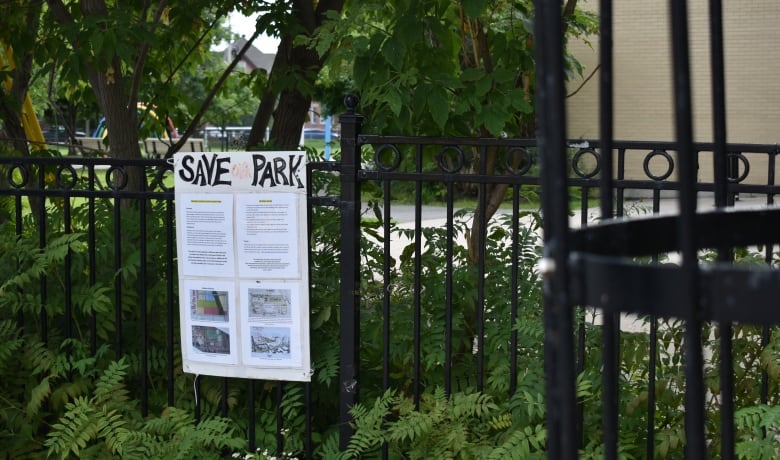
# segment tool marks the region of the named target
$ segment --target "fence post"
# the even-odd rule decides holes
[[[544,296],[544,359],[547,423],[547,459],[576,459],[578,447],[575,410],[576,406],[573,315],[573,308],[568,288],[570,280],[568,235],[569,231],[566,141],[566,122],[563,53],[563,35],[560,3],[543,0],[535,0],[536,74],[536,102],[540,164],[541,201],[543,213],[544,254],[540,265]]]
[[[347,112],[339,117],[341,128],[340,197],[341,229],[340,342],[339,418],[340,432],[339,438],[341,451],[345,450],[353,433],[349,411],[358,399],[359,329],[360,273],[359,253],[360,247],[360,189],[357,177],[361,158],[357,140],[364,117],[356,113],[358,98],[354,96],[346,96],[345,101]]]

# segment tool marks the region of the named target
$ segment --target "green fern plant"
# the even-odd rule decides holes
[[[81,458],[129,458],[162,459],[220,458],[226,451],[244,448],[245,440],[235,436],[235,426],[227,419],[216,417],[208,418],[197,424],[190,413],[172,407],[167,409],[158,417],[144,419],[140,417],[136,401],[132,400],[124,383],[128,365],[124,359],[111,363],[98,379],[91,397],[81,396],[66,404],[64,415],[53,426],[45,442],[48,456],[63,459],[72,455]]]
[[[738,439],[734,448],[739,459],[774,459],[780,457],[780,407],[776,406],[759,405],[740,409],[735,412],[734,423]]]
[[[393,456],[414,459],[438,458],[481,459],[528,458],[542,458],[545,452],[546,431],[543,425],[543,412],[532,423],[523,425],[513,413],[508,403],[499,404],[489,395],[477,392],[460,392],[447,396],[441,387],[421,396],[420,408],[416,408],[412,398],[401,396],[394,390],[389,390],[375,400],[370,406],[356,404],[351,411],[354,418],[355,433],[344,451],[337,453],[335,443],[326,442],[323,446],[323,458],[345,459],[373,457],[385,444]]]

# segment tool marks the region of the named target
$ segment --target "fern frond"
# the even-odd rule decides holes
[[[101,438],[105,439],[105,444],[111,453],[124,458],[124,442],[128,437],[129,430],[126,427],[127,423],[121,414],[115,410],[107,411],[104,407],[102,415],[96,426],[97,430],[97,436]]]
[[[0,369],[7,369],[9,360],[13,358],[16,359],[17,351],[23,346],[23,339],[20,337],[19,328],[16,322],[11,320],[0,321]]]
[[[401,418],[391,425],[387,430],[387,437],[389,441],[402,443],[412,441],[425,435],[431,431],[433,427],[441,420],[441,416],[436,413],[414,411]]]
[[[22,362],[25,367],[31,370],[32,375],[49,375],[56,366],[57,359],[55,354],[50,351],[43,342],[28,337],[26,341],[22,358]]]
[[[193,416],[186,411],[181,410],[174,407],[169,407],[164,410],[160,417],[148,420],[141,430],[146,433],[165,438],[172,437],[178,432],[182,430],[186,427],[195,425],[195,420]]]
[[[547,432],[543,425],[537,425],[532,427],[528,426],[522,429],[518,429],[510,434],[501,445],[492,450],[486,458],[493,460],[515,459],[542,458],[547,436]]]
[[[123,381],[128,367],[123,358],[118,361],[111,362],[108,367],[99,378],[96,384],[93,399],[93,403],[98,406],[107,405],[113,405],[128,400],[128,393]]]
[[[453,416],[457,419],[476,417],[480,418],[489,414],[493,411],[497,409],[497,405],[495,404],[490,396],[482,393],[472,393],[470,394],[458,393],[453,395],[452,400],[452,410]]]
[[[90,402],[83,396],[66,405],[67,412],[63,416],[60,421],[52,426],[52,430],[47,437],[45,444],[49,449],[48,456],[54,455],[62,459],[67,458],[71,453],[78,457],[82,449],[86,448],[88,441],[93,440],[97,432],[95,417],[95,413]]]
[[[507,430],[512,427],[512,418],[511,414],[507,413],[503,413],[498,415],[491,418],[488,424],[493,430],[499,431],[503,431]]]
[[[31,390],[25,410],[28,417],[32,417],[39,413],[42,406],[46,399],[51,395],[50,376],[45,377]]]
[[[390,408],[397,404],[399,400],[396,396],[394,390],[390,389],[385,392],[382,396],[378,397],[370,408],[357,403],[349,410],[355,421],[356,432],[352,437],[344,454],[348,458],[356,458],[374,450],[385,442],[385,430],[383,426],[386,418],[391,413]]]
[[[339,347],[320,347],[321,349],[315,357],[314,360],[315,373],[318,383],[325,384],[328,388],[335,381],[339,373]]]

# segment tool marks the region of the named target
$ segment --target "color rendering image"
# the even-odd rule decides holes
[[[228,294],[226,291],[206,290],[192,290],[190,298],[192,319],[198,321],[214,321],[227,322],[229,319]]]

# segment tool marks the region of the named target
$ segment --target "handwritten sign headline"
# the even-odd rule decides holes
[[[306,183],[306,163],[305,152],[272,152],[232,154],[224,153],[182,153],[175,155],[176,166],[175,185],[177,189],[232,188],[255,189],[263,189],[267,191],[305,191]]]

